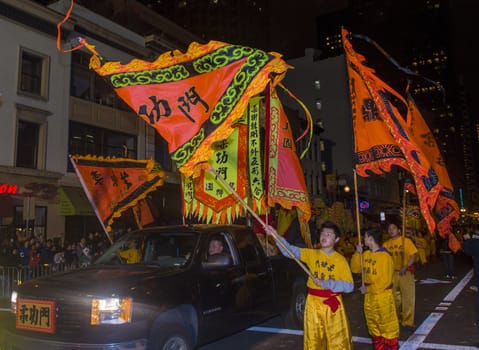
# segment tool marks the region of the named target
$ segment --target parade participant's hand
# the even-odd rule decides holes
[[[361,242],[359,242],[356,247],[356,252],[358,253],[362,253],[363,251],[363,246]]]
[[[367,287],[365,285],[361,285],[361,288],[360,286],[359,290],[361,293],[362,294],[368,293],[367,292]]]
[[[321,287],[322,287],[322,284],[320,279],[316,277],[314,277],[313,280],[316,286]]]

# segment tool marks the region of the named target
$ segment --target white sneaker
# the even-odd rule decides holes
[[[469,289],[475,292],[478,292],[478,287],[474,285],[472,285],[468,288],[471,288]]]

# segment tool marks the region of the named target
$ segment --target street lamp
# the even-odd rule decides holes
[[[351,188],[348,184],[348,179],[346,174],[343,174],[338,176],[337,183],[337,191],[338,199],[343,202],[345,207],[350,207],[349,202],[349,194],[351,190]]]

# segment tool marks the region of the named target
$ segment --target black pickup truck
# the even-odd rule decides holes
[[[248,226],[232,225],[192,225],[184,226],[148,228],[130,233],[118,241],[89,267],[28,281],[18,287],[12,294],[12,311],[0,336],[0,350],[63,350],[80,349],[101,350],[146,349],[150,350],[191,349],[246,328],[280,314],[284,315],[288,327],[302,327],[302,313],[304,304],[306,274],[296,262],[280,255],[268,256],[255,233]],[[140,262],[128,263],[120,257],[119,251],[125,250],[131,241],[135,242],[140,252]],[[224,253],[219,256],[208,256],[208,245],[213,236],[223,240]]]

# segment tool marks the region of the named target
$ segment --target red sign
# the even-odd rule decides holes
[[[0,194],[17,194],[18,190],[18,186],[16,185],[14,185],[2,183],[1,185],[0,183]]]

